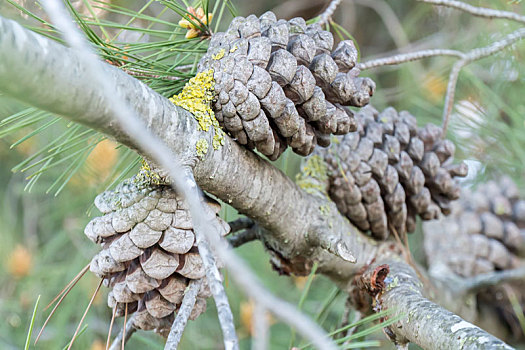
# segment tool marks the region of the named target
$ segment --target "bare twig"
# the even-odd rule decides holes
[[[260,303],[255,302],[255,306],[253,314],[253,323],[254,339],[252,343],[252,350],[266,350],[268,347],[269,327],[268,322],[268,316],[265,308],[259,304]]]
[[[331,1],[327,8],[319,15],[319,19],[317,23],[321,25],[328,23],[332,16],[335,11],[341,2],[343,0],[331,0]]]
[[[171,329],[164,348],[167,350],[173,350],[177,349],[179,343],[183,332],[185,328],[190,315],[194,307],[196,300],[197,295],[200,289],[202,284],[202,279],[189,281],[191,282],[188,287],[185,291],[183,300],[179,310],[171,328]]]
[[[441,56],[450,56],[458,58],[462,58],[466,55],[461,52],[456,50],[440,49],[428,49],[409,53],[396,55],[388,57],[376,59],[360,63],[356,66],[361,70],[364,70],[387,65],[396,65],[408,62],[422,59],[430,57]]]
[[[352,302],[348,297],[345,302],[345,304],[342,316],[339,324],[337,328],[341,329],[349,325],[350,323],[349,317],[352,310],[353,309]],[[348,330],[344,330],[346,331],[336,333],[335,335],[335,339],[340,339],[338,338],[346,337],[347,333]]]
[[[210,223],[206,224],[206,221],[201,221],[201,227],[197,229],[197,221],[195,221],[194,226],[197,238],[197,243],[199,252],[206,270],[206,274],[210,288],[213,294],[223,335],[226,350],[233,350],[238,349],[238,343],[233,316],[222,282],[222,277],[217,266],[208,241],[214,247],[216,252],[218,246],[222,246],[225,242],[219,239],[218,236],[213,236],[217,229],[208,231],[206,229],[214,226]],[[212,219],[215,224],[216,222],[214,214]],[[193,183],[197,190],[197,185],[194,181]]]
[[[516,269],[500,271],[495,271],[490,273],[482,274],[476,276],[465,280],[462,290],[469,293],[473,293],[478,291],[482,289],[498,285],[502,283],[520,280],[525,280],[525,266]]]
[[[502,50],[525,37],[525,28],[521,28],[508,35],[504,38],[485,47],[473,49],[465,53],[456,50],[438,49],[424,50],[411,53],[397,55],[373,60],[358,64],[358,68],[362,70],[388,65],[394,65],[435,56],[448,56],[460,58],[454,65],[450,73],[445,98],[442,120],[443,133],[442,137],[446,137],[446,132],[448,127],[450,115],[453,107],[455,91],[458,77],[462,68],[471,63],[478,60],[492,55]]]
[[[238,234],[231,236],[227,238],[228,243],[234,248],[236,248],[244,244],[252,241],[257,239],[259,227],[255,226],[251,228],[243,231]]]
[[[463,58],[456,62],[451,71],[449,77],[442,120],[443,120],[442,124],[443,132],[442,137],[446,137],[446,132],[448,127],[450,116],[453,106],[457,80],[460,72],[462,68],[470,63],[492,55],[502,50],[525,37],[525,28],[521,28],[513,32],[502,39],[487,46],[482,48],[476,48],[464,54]]]
[[[244,229],[248,229],[254,226],[254,224],[255,224],[253,220],[247,217],[243,217],[227,223],[230,227],[230,233],[234,233]]]
[[[126,344],[134,333],[135,333],[137,329],[134,325],[134,316],[131,316],[119,333],[115,338],[112,343],[110,350],[118,350],[120,349],[122,344]]]
[[[525,16],[523,16],[513,12],[504,11],[487,8],[473,6],[469,4],[460,1],[450,0],[417,0],[419,1],[435,5],[453,8],[466,12],[475,16],[483,17],[493,19],[495,18],[500,19],[506,19],[516,21],[521,23],[525,23]]]
[[[350,322],[349,320],[346,326],[354,324],[358,322],[363,318],[363,314],[359,311],[358,310],[354,310],[354,316]],[[343,338],[345,338],[349,337],[355,333],[355,332],[358,328],[358,326],[357,325],[346,329],[343,333]],[[347,339],[343,344],[344,345],[348,345],[353,341],[355,341],[351,339]]]

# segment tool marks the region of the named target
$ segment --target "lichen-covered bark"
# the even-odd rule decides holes
[[[103,69],[107,79],[111,79],[142,120],[179,158],[184,165],[192,168],[196,181],[202,189],[216,196],[258,222],[264,230],[261,238],[285,271],[306,274],[315,261],[319,263],[318,271],[329,276],[343,288],[352,286],[354,276],[372,263],[398,252],[393,244],[376,242],[361,233],[339,214],[333,202],[322,196],[311,195],[302,190],[280,171],[266,161],[226,137],[224,146],[218,150],[211,150],[201,159],[197,158],[197,142],[204,138],[211,145],[213,133],[200,131],[197,122],[190,113],[174,105],[142,83],[114,67],[105,64]],[[98,130],[135,149],[139,148],[135,142],[126,136],[107,107],[113,102],[96,87],[85,83],[88,73],[72,50],[29,31],[14,22],[0,17],[0,91],[22,101]],[[398,336],[415,342],[429,349],[457,348],[436,346],[436,342],[426,342],[425,338],[436,339],[432,334],[435,330],[443,339],[441,344],[466,332],[465,344],[471,344],[470,335],[475,334],[493,341],[493,337],[480,331],[473,333],[468,328],[456,329],[462,325],[460,318],[447,312],[423,298],[418,291],[417,279],[406,279],[407,286],[399,286],[384,296],[385,305],[407,311],[409,318],[395,331]],[[422,307],[424,319],[414,323],[418,306]],[[346,251],[350,251],[358,263],[350,263]],[[413,297],[416,306],[405,301]],[[429,315],[433,322],[426,320]]]

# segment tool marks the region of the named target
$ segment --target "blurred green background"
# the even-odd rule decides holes
[[[83,235],[83,227],[96,213],[91,204],[95,196],[120,177],[130,176],[137,170],[138,160],[133,153],[108,140],[100,141],[100,136],[61,120],[35,119],[33,123],[10,131],[8,126],[0,127],[0,315],[0,349],[23,349],[36,298],[42,296],[36,317],[34,335],[38,332],[48,313],[41,310],[91,259],[99,249]],[[494,56],[469,65],[460,75],[449,135],[458,145],[458,159],[467,160],[476,173],[467,180],[473,182],[503,173],[511,175],[523,189],[525,169],[525,43],[521,42]],[[518,24],[503,20],[489,20],[412,1],[344,0],[333,19],[358,42],[362,62],[375,57],[428,48],[450,48],[464,51],[489,44],[518,28]],[[378,110],[390,105],[399,110],[406,109],[416,116],[421,126],[428,122],[440,123],[448,75],[454,59],[438,57],[397,66],[379,68],[364,72],[378,83],[372,103]],[[346,299],[329,280],[315,275],[311,288],[305,292],[306,278],[280,276],[271,268],[261,243],[252,242],[237,250],[266,286],[278,296],[297,305],[304,295],[303,309],[330,331],[338,327]],[[68,343],[98,282],[96,277],[88,272],[64,301],[48,325],[36,349],[60,349]],[[282,18],[301,16],[312,18],[321,12],[326,2],[310,0],[232,2],[240,15],[261,14],[270,8]],[[107,289],[103,287],[85,321],[89,328],[76,339],[74,349],[104,350],[111,312],[106,305]],[[220,330],[211,298],[206,313],[188,325],[181,344],[182,349],[222,349]],[[225,273],[226,285],[243,350],[250,347],[252,303],[243,296]],[[146,16],[158,16],[175,24],[181,17],[175,12],[166,10],[159,1],[111,1],[113,7],[130,9],[127,15],[111,13],[107,20],[113,23],[126,23],[132,13],[140,10]],[[66,152],[57,155],[51,164],[39,173],[40,163],[24,172],[18,171],[31,163],[17,166],[36,153],[33,161],[37,162],[50,152],[49,144],[74,129],[80,142]],[[155,35],[140,35],[140,28],[148,28],[147,18],[140,17],[133,22],[137,29],[110,32],[118,37],[117,46],[127,41],[152,42],[164,40],[162,48],[181,44]],[[284,349],[290,346],[291,329],[286,325],[271,318],[271,349]],[[162,349],[162,339],[154,334],[139,331],[125,347],[129,349]],[[470,1],[471,4],[524,13],[525,5],[518,1]],[[0,0],[0,14],[36,26],[35,21],[6,0]],[[300,158],[288,152],[275,163],[293,179],[298,170]],[[97,2],[71,2],[80,14],[104,16],[105,9]],[[27,107],[0,95],[0,120]],[[179,91],[183,84],[151,80],[151,85],[167,96]],[[412,252],[421,263],[423,259],[419,232],[411,236]],[[16,3],[42,16],[37,2],[24,0]],[[238,217],[233,208],[224,205],[222,218],[232,220]],[[232,16],[226,9],[217,28],[226,28]],[[371,337],[381,340],[386,348],[394,348],[380,331]],[[132,47],[138,55],[151,54],[153,47]],[[176,62],[169,55],[159,60],[159,70],[165,61]],[[117,320],[114,332],[120,328],[123,320]],[[193,56],[177,63],[192,62]],[[26,141],[24,136],[39,130]],[[191,72],[180,75],[187,80]],[[10,149],[20,138],[24,141]],[[98,27],[93,32],[103,35]],[[301,344],[298,336],[294,344]],[[189,42],[186,48],[197,43]]]

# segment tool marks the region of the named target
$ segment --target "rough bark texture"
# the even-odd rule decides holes
[[[177,107],[142,83],[114,67],[107,65],[104,68],[107,79],[111,79],[150,129],[177,154],[182,163],[193,168],[196,181],[202,189],[218,197],[253,219],[264,229],[260,236],[265,245],[273,254],[274,261],[285,272],[307,274],[315,261],[319,263],[318,271],[330,277],[344,289],[353,285],[356,274],[365,270],[372,261],[382,264],[385,258],[399,251],[390,243],[379,243],[362,234],[339,214],[333,202],[322,196],[313,196],[302,190],[280,171],[253,153],[242,148],[226,136],[222,149],[208,152],[202,160],[197,159],[196,141],[204,137],[211,144],[213,134],[199,131],[197,122],[190,113]],[[14,22],[0,17],[0,90],[7,95],[98,130],[135,149],[137,145],[125,135],[107,108],[111,101],[94,86],[84,85],[86,72],[73,51],[27,30]],[[409,340],[429,349],[457,348],[461,345],[479,349],[487,348],[487,343],[504,347],[505,344],[477,328],[465,325],[464,321],[424,298],[421,293],[421,286],[411,269],[401,262],[392,262],[392,274],[399,279],[399,285],[383,295],[384,306],[406,312],[409,316],[393,329],[397,339]],[[358,262],[354,264],[341,258],[341,246],[348,248]],[[463,343],[456,340],[460,335]]]

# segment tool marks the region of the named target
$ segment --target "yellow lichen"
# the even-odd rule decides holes
[[[219,149],[224,143],[224,131],[221,129],[212,109],[211,104],[214,97],[214,87],[213,68],[209,70],[199,73],[187,83],[181,93],[170,98],[171,102],[187,110],[192,113],[198,122],[200,129],[207,133],[212,126],[215,133],[213,137],[212,145],[215,150]]]
[[[319,208],[320,212],[324,215],[328,215],[330,212],[330,207],[327,205],[321,205]]]
[[[207,140],[202,138],[203,139],[199,139],[196,143],[196,146],[197,156],[200,158],[204,157],[207,153],[209,148],[209,144],[208,144]]]
[[[238,48],[237,45],[235,45],[228,51],[231,53],[235,52]]]
[[[328,178],[326,165],[323,159],[318,155],[313,155],[307,159],[306,164],[303,166],[302,171],[306,176],[313,177],[320,180],[325,180]]]
[[[217,53],[218,54],[212,55],[212,59],[215,60],[219,60],[225,56],[225,51],[226,50],[222,49]]]
[[[159,174],[152,170],[148,162],[143,159],[142,161],[142,165],[134,179],[136,185],[140,187],[144,186],[144,187],[152,185],[161,185],[165,183]]]
[[[326,165],[323,159],[319,155],[315,155],[308,158],[301,168],[301,173],[298,174],[296,178],[296,182],[298,186],[308,193],[313,194],[318,194],[320,193],[326,196],[326,181],[328,177]]]

